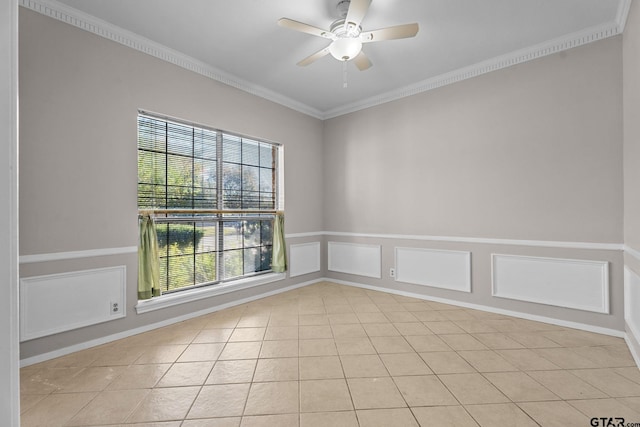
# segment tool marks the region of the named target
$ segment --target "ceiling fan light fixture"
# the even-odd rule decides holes
[[[356,57],[360,52],[362,48],[362,41],[358,38],[345,37],[336,39],[329,47],[329,51],[334,58],[340,61],[347,61],[352,59]]]
[[[415,37],[418,31],[418,23],[393,26],[363,33],[360,25],[368,10],[372,0],[338,0],[337,9],[340,17],[331,24],[329,31],[307,24],[286,18],[278,19],[278,25],[297,31],[332,40],[331,44],[297,63],[298,66],[306,66],[330,54],[335,59],[342,62],[353,60],[357,68],[362,71],[369,69],[373,65],[366,55],[362,50],[363,43],[367,43]]]

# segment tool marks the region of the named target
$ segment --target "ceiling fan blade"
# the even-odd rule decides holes
[[[366,70],[372,66],[372,64],[368,57],[361,51],[353,60],[355,64],[360,71],[362,71]]]
[[[413,37],[417,34],[420,26],[416,23],[408,24],[390,27],[385,28],[368,32],[361,33],[360,38],[363,43],[399,39]]]
[[[333,40],[334,36],[330,31],[321,29],[307,24],[286,18],[282,18],[278,20],[278,24],[283,27],[291,29],[297,31],[321,37]]]
[[[329,52],[329,48],[327,45],[327,47],[313,54],[297,63],[298,66],[306,66],[325,56],[330,53]]]
[[[367,12],[371,3],[371,0],[351,0],[345,21],[346,26],[352,25],[356,28],[360,27],[360,24]]]

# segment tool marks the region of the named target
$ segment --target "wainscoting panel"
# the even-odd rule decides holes
[[[602,261],[580,260],[492,254],[492,296],[602,313],[609,313],[609,281],[608,262]]]
[[[395,256],[396,281],[467,292],[471,292],[471,253],[464,251],[436,250],[419,248],[405,248],[395,247]]]
[[[357,275],[376,278],[381,278],[381,245],[373,245],[337,242],[328,242],[328,270],[331,271]]]
[[[21,342],[32,339],[125,317],[126,266],[113,267],[24,278],[20,280],[20,326]]]
[[[321,267],[321,249],[320,242],[310,242],[312,243],[294,244],[290,245],[289,261],[290,267],[289,269],[290,277],[294,277],[320,271]]]

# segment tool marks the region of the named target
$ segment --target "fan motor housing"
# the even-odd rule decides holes
[[[349,31],[348,27],[345,24],[345,19],[338,19],[332,23],[330,28],[330,32],[337,36],[339,38],[351,38],[358,37],[363,29],[359,26],[353,30]]]
[[[349,8],[350,4],[350,0],[341,0],[337,3],[336,7],[337,13],[338,11],[338,16],[343,19],[346,18]]]

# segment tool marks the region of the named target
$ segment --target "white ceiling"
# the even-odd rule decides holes
[[[337,0],[146,0],[62,0],[58,3],[48,0],[34,0],[41,4],[61,8],[78,16],[90,19],[85,13],[100,20],[112,30],[114,26],[124,29],[206,64],[217,75],[237,86],[318,117],[330,117],[487,71],[496,63],[498,68],[622,32],[630,0],[374,0],[362,23],[364,31],[407,23],[417,22],[421,28],[415,38],[365,44],[363,49],[373,63],[373,68],[361,72],[351,63],[347,63],[348,88],[343,88],[343,64],[328,56],[306,67],[295,66],[297,62],[329,44],[328,40],[279,27],[276,20],[285,17],[327,29],[337,17],[335,7]]]

